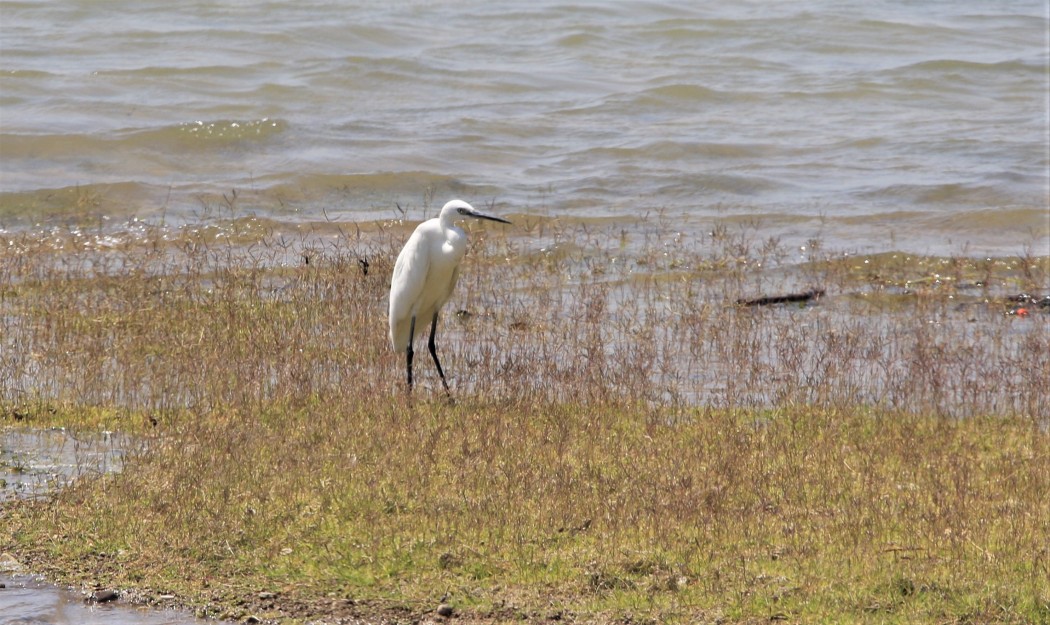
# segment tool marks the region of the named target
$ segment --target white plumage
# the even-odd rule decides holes
[[[447,393],[448,385],[436,354],[435,337],[438,314],[450,296],[458,278],[459,266],[467,247],[467,234],[454,222],[466,218],[484,219],[510,224],[506,219],[480,212],[462,200],[452,200],[445,204],[438,217],[423,222],[415,230],[398,256],[392,276],[389,309],[389,338],[395,351],[406,351],[408,384],[412,387],[412,365],[414,336],[421,332],[419,324],[431,323],[429,349]]]

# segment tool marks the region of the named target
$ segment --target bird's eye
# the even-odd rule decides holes
[[[459,207],[457,210],[458,213],[462,215],[470,215],[471,211],[465,207]]]

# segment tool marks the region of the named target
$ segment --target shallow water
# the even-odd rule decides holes
[[[129,437],[116,433],[74,433],[64,429],[23,429],[0,430],[0,502],[11,497],[30,497],[41,496],[79,476],[120,471],[123,465],[123,459],[135,444]],[[81,593],[51,584],[32,575],[6,554],[0,554],[0,625],[191,625],[217,622],[201,620],[181,611],[133,606],[120,601],[101,604],[86,603]]]
[[[0,501],[13,497],[31,497],[45,495],[50,489],[58,488],[79,476],[115,472],[122,468],[124,457],[132,443],[125,435],[111,432],[93,433],[75,433],[62,428],[50,429],[15,429],[0,432]]]
[[[247,3],[207,0],[161,5],[140,0],[36,2],[4,1],[0,65],[0,228],[15,229],[77,221],[118,229],[132,216],[176,225],[228,214],[254,214],[289,223],[394,219],[399,203],[416,220],[453,195],[482,204],[494,201],[500,213],[627,217],[663,212],[686,229],[707,229],[719,221],[745,225],[793,244],[819,239],[834,249],[950,254],[1050,254],[1047,7],[1044,1],[1014,0],[909,3],[830,0],[806,3],[555,3],[337,3],[328,1]]]

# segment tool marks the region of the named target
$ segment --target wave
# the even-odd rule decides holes
[[[691,83],[677,83],[653,87],[631,92],[618,92],[610,93],[598,101],[556,110],[557,114],[567,115],[576,117],[598,115],[626,116],[653,115],[664,117],[682,115],[684,111],[694,111],[699,105],[740,101],[751,97],[749,93],[721,91]]]
[[[1018,199],[1017,189],[1001,189],[996,185],[957,183],[944,183],[942,184],[897,184],[859,192],[856,196],[869,200],[879,200],[927,206],[931,205],[949,207],[993,207],[1015,205]]]
[[[296,222],[326,217],[348,222],[372,219],[420,219],[434,215],[447,200],[458,197],[481,204],[497,198],[501,193],[494,187],[466,182],[456,177],[423,171],[338,174],[287,172],[207,184],[196,182],[160,185],[130,180],[18,191],[0,192],[0,228],[50,222],[59,223],[111,219],[163,215],[169,222],[190,223],[218,216],[240,215],[267,216],[282,221]]]
[[[954,211],[950,214],[927,214],[924,218],[939,230],[955,232],[974,233],[993,231],[1001,234],[1012,233],[1031,234],[1036,238],[1045,241],[1050,237],[1050,212],[1046,207],[1030,206],[1010,206],[962,211]]]
[[[953,59],[937,59],[904,66],[899,69],[938,72],[991,72],[995,73],[1008,72],[1028,72],[1033,74],[1042,75],[1045,70],[1045,65],[1033,63],[1018,59],[1008,61],[990,62],[986,63]]]
[[[0,222],[39,222],[71,220],[77,222],[99,218],[104,215],[106,219],[140,214],[154,210],[163,210],[164,198],[171,192],[168,188],[128,181],[124,182],[75,185],[53,188],[45,188],[26,191],[0,192]]]
[[[256,184],[266,186],[271,192],[293,196],[313,197],[335,193],[349,196],[391,199],[400,194],[416,195],[421,199],[428,194],[432,194],[436,203],[443,204],[445,195],[474,195],[480,187],[475,188],[457,178],[424,171],[384,172],[339,174],[331,173],[293,173],[281,175],[273,175],[254,179]]]
[[[566,159],[565,164],[577,167],[606,163],[610,160],[625,163],[646,164],[655,162],[664,163],[695,163],[698,158],[709,159],[729,159],[762,158],[779,149],[774,146],[754,143],[728,143],[662,140],[633,145],[595,147],[574,152]]]
[[[263,118],[254,120],[234,120],[230,119],[210,120],[198,120],[155,129],[126,131],[117,134],[119,142],[135,147],[143,147],[210,150],[218,146],[224,146],[242,143],[265,141],[278,136],[287,130],[288,123],[280,119]]]
[[[264,118],[256,120],[229,120],[195,121],[148,129],[127,129],[110,133],[28,134],[0,134],[5,159],[51,159],[60,160],[72,158],[98,159],[117,150],[176,152],[208,151],[226,146],[267,141],[287,131],[288,123],[282,120]]]
[[[683,83],[677,83],[653,88],[645,90],[635,96],[635,103],[641,106],[663,105],[687,103],[696,103],[725,100],[734,98],[733,94],[705,87],[697,84]]]

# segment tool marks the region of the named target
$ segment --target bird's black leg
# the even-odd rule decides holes
[[[407,358],[407,382],[409,390],[411,390],[413,382],[412,377],[413,344],[414,336],[414,330],[416,318],[413,316],[410,322],[410,333],[409,340],[406,352]]]
[[[430,353],[433,359],[445,389],[447,394],[451,397],[451,393],[441,366],[436,353],[436,328],[439,314],[435,313],[432,322],[431,331],[428,345]]]

